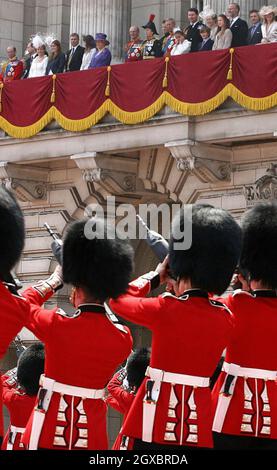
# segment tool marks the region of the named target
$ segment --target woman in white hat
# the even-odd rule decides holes
[[[277,21],[275,21],[275,17],[277,13],[277,8],[272,6],[263,6],[260,11],[260,15],[263,21],[262,28],[262,34],[263,38],[261,42],[264,44],[267,43],[277,42]]]
[[[209,6],[205,6],[202,11],[199,15],[200,19],[203,21],[204,25],[208,26],[211,30],[210,37],[214,42],[218,29],[217,16],[215,12]]]

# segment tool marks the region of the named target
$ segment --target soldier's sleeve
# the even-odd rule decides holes
[[[40,281],[33,286],[25,290],[22,295],[29,303],[34,305],[41,306],[46,302],[63,286],[63,282],[60,276],[55,271],[48,279]]]
[[[4,356],[8,348],[10,343],[13,339],[20,331],[23,327],[28,317],[29,313],[29,304],[25,299],[18,296],[12,295],[6,287],[0,281],[0,358]]]
[[[46,342],[48,338],[52,333],[52,328],[55,318],[57,314],[56,311],[57,309],[52,310],[48,310],[36,305],[30,303],[30,307],[29,314],[28,318],[24,326],[32,332],[37,338],[43,342]]]
[[[162,307],[163,300],[161,297],[155,298],[143,298],[147,295],[155,288],[159,286],[160,280],[158,273],[149,273],[130,284],[127,293],[114,300],[114,299],[110,301],[110,305],[113,311],[123,318],[131,322],[151,329],[159,320],[159,313]]]
[[[128,412],[132,404],[134,399],[134,395],[128,391],[123,388],[123,383],[121,379],[120,380],[121,374],[120,370],[111,380],[108,385],[107,388],[109,395],[107,398],[107,404],[121,413],[124,414]]]
[[[6,376],[2,376],[1,378],[2,382],[2,395],[3,403],[8,409],[9,407],[9,406],[13,400],[15,392],[15,385],[12,387],[9,386],[7,381],[7,377]]]

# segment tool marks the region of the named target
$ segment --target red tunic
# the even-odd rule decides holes
[[[12,295],[4,285],[4,284],[0,282],[0,359],[4,356],[11,342],[23,327],[29,311],[29,306],[25,299]],[[3,437],[4,430],[3,429],[3,421],[2,398],[2,383],[0,379],[0,438]]]
[[[126,45],[125,49],[126,51],[125,62],[137,62],[143,59],[143,46],[142,48],[143,41],[139,38],[135,41],[129,41]]]
[[[10,377],[7,375],[2,376],[3,396],[3,403],[7,408],[9,412],[10,418],[10,424],[2,446],[2,450],[7,450],[7,446],[9,439],[9,435],[11,430],[11,426],[24,429],[26,426],[35,404],[36,396],[31,397],[22,391],[18,389],[15,383],[10,387],[9,382]],[[13,447],[13,450],[22,450],[22,446],[20,446],[20,442],[22,435],[21,433],[17,433]]]
[[[238,291],[224,300],[234,314],[235,322],[234,339],[227,348],[226,363],[235,364],[243,368],[258,369],[269,371],[277,371],[276,337],[277,325],[277,297],[256,296],[242,291]],[[238,377],[223,424],[222,433],[240,436],[277,439],[277,380],[265,380],[257,378]],[[215,411],[218,405],[218,399],[227,374],[222,372],[213,391],[213,405]]]
[[[89,389],[101,389],[105,388],[115,370],[130,354],[132,347],[132,338],[129,329],[113,323],[105,316],[104,306],[87,305],[73,316],[68,315],[59,309],[47,310],[40,308],[45,299],[35,289],[30,288],[23,294],[31,302],[31,310],[29,322],[26,326],[45,344],[45,376],[59,383]],[[97,450],[104,450],[108,448],[106,429],[106,410],[107,406],[103,399],[87,399],[54,392],[44,423],[38,446],[40,448],[60,450],[78,450],[82,449]],[[23,441],[27,446],[31,431],[33,417],[30,418]]]
[[[143,277],[129,285],[128,293],[116,300],[110,302],[112,309],[125,319],[148,328],[152,331],[152,349],[150,367],[167,372],[208,378],[212,376],[221,356],[229,341],[233,331],[231,314],[220,304],[216,305],[208,299],[208,295],[199,291],[197,297],[188,295],[178,298],[169,294],[155,298],[144,298],[150,291],[151,283]],[[212,420],[211,393],[209,387],[201,388],[195,388],[191,386],[177,385],[163,382],[158,400],[154,424],[152,441],[157,444],[208,447],[213,447],[212,432]],[[133,405],[127,417],[123,427],[123,435],[138,439],[142,439],[143,418],[143,403],[146,392],[146,378],[137,394]]]
[[[121,377],[122,375],[121,371],[118,371],[109,383],[107,389],[109,393],[108,397],[106,399],[107,404],[114,409],[124,415],[123,420],[123,424],[125,421],[128,413],[133,403],[135,398],[135,394],[131,392],[124,389]],[[113,446],[113,450],[120,450],[122,443],[123,433],[122,435],[122,428]],[[131,450],[133,446],[133,440],[131,439],[126,443],[128,450]]]

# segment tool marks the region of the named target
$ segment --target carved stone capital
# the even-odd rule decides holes
[[[191,140],[185,140],[181,141],[170,142],[164,145],[169,149],[176,162],[178,170],[184,172],[189,172],[195,174],[202,182],[211,183],[221,181],[230,181],[232,169],[231,162],[231,151],[228,149],[218,147],[204,144]]]
[[[37,200],[46,200],[47,194],[48,170],[30,166],[14,164],[7,162],[0,162],[0,183],[4,185],[8,190],[14,191],[19,200],[23,202],[29,202]]]
[[[99,155],[97,152],[87,152],[85,153],[71,156],[71,160],[74,160],[78,168],[82,171],[83,178],[86,182],[95,183],[99,183],[102,179],[102,171],[98,164],[97,160]]]
[[[91,152],[72,156],[71,158],[82,172],[84,180],[88,183],[98,183],[105,191],[105,192],[113,195],[120,194],[123,192],[131,193],[137,191],[137,161],[131,158],[114,155],[108,155],[103,153]]]
[[[277,164],[272,163],[268,169],[266,170],[266,174],[257,180],[254,184],[250,185],[246,185],[244,189],[247,205],[249,208],[259,202],[263,202],[276,201],[277,199]]]

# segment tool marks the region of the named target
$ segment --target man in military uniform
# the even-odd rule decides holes
[[[30,319],[26,325],[45,345],[46,351],[45,375],[41,380],[41,387],[34,412],[27,426],[22,442],[31,450],[41,449],[62,450],[106,450],[108,446],[106,430],[106,404],[104,400],[105,388],[119,364],[125,361],[132,349],[132,337],[127,327],[121,326],[104,303],[111,297],[116,298],[126,290],[133,268],[133,253],[129,243],[116,238],[103,221],[94,219],[77,221],[70,226],[65,237],[63,249],[63,277],[65,283],[73,285],[72,301],[75,311],[67,313],[59,309],[45,310],[40,306],[53,295],[55,289],[63,284],[56,271],[56,284],[43,281],[23,293],[31,305]]]
[[[176,40],[174,32],[176,26],[176,22],[173,18],[169,18],[168,20],[167,18],[165,25],[167,33],[166,34],[162,40],[162,51],[164,56],[170,56],[171,52],[173,48],[176,43]]]
[[[169,267],[167,258],[153,273],[147,274],[130,284],[127,294],[110,302],[111,308],[123,318],[150,329],[153,335],[150,365],[143,383],[138,392],[131,409],[123,425],[122,434],[125,438],[135,439],[134,449],[167,449],[171,446],[213,448],[212,427],[212,414],[210,380],[225,348],[232,337],[233,324],[230,312],[223,304],[210,298],[209,292],[222,294],[229,285],[240,256],[241,238],[240,228],[231,215],[225,211],[206,205],[186,206],[175,220],[170,244]],[[156,298],[145,298],[152,290],[168,281],[169,268],[175,280],[175,295],[167,293]],[[192,244],[184,246],[192,227]]]
[[[107,387],[109,394],[106,400],[108,405],[124,415],[123,420],[125,420],[132,405],[139,388],[144,380],[146,371],[150,360],[150,350],[146,348],[142,348],[134,351],[128,359],[126,367],[117,372],[109,383]],[[113,446],[113,450],[132,450],[134,442],[132,439],[125,439],[120,432]]]
[[[35,343],[24,351],[19,358],[17,368],[8,372],[2,377],[3,393],[3,402],[9,411],[10,419],[10,424],[2,446],[2,450],[23,450],[23,445],[21,442],[21,438],[31,414],[35,405],[36,398],[39,388],[39,380],[44,371],[44,346],[40,343]]]
[[[22,213],[20,208],[12,194],[5,190],[3,186],[0,186],[0,358],[2,358],[8,349],[10,343],[22,328],[28,314],[29,310],[27,302],[19,297],[12,279],[10,272],[19,260],[24,244],[24,222]],[[0,379],[0,441],[3,437],[2,391],[1,381]]]
[[[159,40],[154,36],[158,36],[158,33],[154,22],[155,16],[155,15],[151,14],[148,23],[142,27],[146,30],[146,35],[147,39],[143,42],[142,46],[143,50],[143,59],[145,60],[154,59],[158,57],[162,57],[163,53],[162,52],[162,46],[160,40]]]
[[[276,351],[277,311],[277,273],[276,269],[277,257],[276,247],[277,227],[277,204],[263,203],[256,206],[246,213],[242,221],[243,239],[243,246],[241,260],[241,270],[247,279],[250,290],[238,290],[223,300],[232,311],[235,319],[234,339],[227,348],[226,357],[221,374],[213,392],[213,398],[215,413],[213,428],[216,449],[252,449],[257,450],[268,449],[277,450],[277,387],[276,383],[277,371]]]
[[[7,82],[21,79],[23,72],[24,69],[23,62],[16,57],[16,48],[12,46],[11,46],[7,48],[8,61],[2,65],[2,73],[4,82]]]
[[[142,45],[143,41],[140,37],[140,31],[139,27],[134,25],[135,26],[131,26],[129,31],[130,37],[130,41],[126,44],[125,51],[125,62],[135,62],[139,61],[143,59],[143,54]]]

